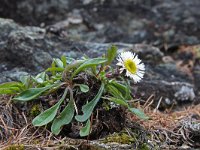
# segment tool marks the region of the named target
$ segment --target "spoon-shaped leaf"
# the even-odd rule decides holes
[[[59,59],[57,58],[55,59],[54,60],[54,61],[59,68],[64,68],[63,62]]]
[[[146,120],[150,118],[149,117],[145,115],[145,114],[142,110],[135,108],[129,108],[129,110],[141,119],[142,119]]]
[[[90,131],[90,121],[89,118],[85,126],[81,128],[80,133],[80,135],[81,137],[89,135]]]
[[[24,91],[15,97],[14,98],[13,100],[22,101],[24,102],[29,101],[38,97],[44,92],[54,87],[59,85],[60,84],[62,83],[55,83],[55,84],[40,88],[31,88]]]
[[[66,97],[68,89],[66,89],[63,95],[59,101],[59,103],[58,101],[55,105],[48,109],[43,112],[33,119],[32,124],[35,126],[42,126],[47,124],[52,121],[55,117],[59,108],[61,104],[64,100]]]
[[[107,60],[104,58],[92,58],[94,59],[89,59],[87,60],[76,69],[72,75],[72,78],[77,74],[82,71],[86,68],[95,66],[106,62]]]
[[[104,98],[111,101],[115,103],[123,106],[128,107],[128,104],[125,100],[113,97],[102,97]]]
[[[70,100],[68,104],[61,113],[56,119],[55,118],[51,127],[51,131],[56,135],[58,135],[60,133],[61,129],[62,126],[70,123],[74,115],[74,108],[73,99],[70,99]]]
[[[91,115],[94,108],[98,102],[101,97],[104,90],[104,84],[102,83],[100,88],[97,94],[90,102],[86,104],[82,107],[83,115],[79,115],[75,116],[75,119],[80,122],[83,122],[87,120]]]
[[[85,93],[89,91],[89,87],[87,85],[83,84],[79,84],[79,85],[81,92]]]
[[[128,86],[126,86],[117,82],[118,81],[113,80],[109,83],[114,86],[122,93],[124,98],[130,100],[132,98],[130,92],[130,88],[129,90]]]
[[[122,93],[118,90],[119,89],[114,86],[110,84],[107,85],[108,92],[112,95],[113,95],[113,97],[120,99],[125,99],[122,95]]]

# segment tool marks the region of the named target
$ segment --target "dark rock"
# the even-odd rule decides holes
[[[177,69],[175,64],[164,64],[160,65],[146,65],[146,71],[145,76],[143,81],[137,85],[133,85],[133,88],[134,92],[138,98],[148,99],[151,95],[153,95],[156,105],[158,101],[161,97],[162,99],[160,108],[171,106],[172,104],[176,104],[177,102],[190,101],[194,101],[196,96],[193,83],[192,84],[192,79],[186,74],[182,72],[181,72]]]
[[[160,46],[172,44],[197,44],[200,42],[199,31],[199,18],[200,14],[199,10],[200,2],[196,0],[189,2],[186,0],[168,0],[164,1],[156,0],[139,0],[128,0],[124,1],[108,0],[87,0],[81,1],[67,0],[34,0],[36,1],[28,0],[20,0],[16,1],[10,0],[2,0],[0,8],[0,17],[11,18],[20,23],[27,25],[47,26],[52,25],[58,30],[62,28],[67,36],[76,40],[80,40],[94,42],[105,42],[109,43],[113,42],[134,43],[145,43]],[[68,25],[60,28],[58,22],[61,22],[66,19]]]
[[[200,77],[199,79],[200,75],[200,64],[196,65],[195,66],[193,72],[194,70],[194,74],[195,82],[194,82],[197,89],[197,90],[200,89]]]
[[[5,56],[7,60],[14,62],[18,65],[20,64],[22,66],[29,67],[33,69],[36,69],[41,70],[41,68],[44,68],[50,65],[51,61],[51,57],[47,52],[47,50],[45,53],[45,49],[42,49],[42,44],[41,46],[40,40],[44,38],[45,32],[45,30],[38,28],[33,27],[31,28],[27,27],[25,28],[13,31],[9,34],[8,38],[6,43],[7,45],[5,49],[6,56]]]

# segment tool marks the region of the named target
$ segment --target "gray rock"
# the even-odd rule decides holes
[[[164,1],[156,0],[152,1],[148,0],[128,0],[124,1],[110,0],[83,0],[79,1],[69,0],[42,0],[44,1],[36,0],[35,1],[29,0],[22,0],[18,1],[8,0],[2,0],[0,7],[0,16],[3,17],[11,18],[20,23],[27,25],[47,26],[56,24],[61,21],[67,20],[72,22],[66,27],[61,29],[72,39],[94,42],[105,42],[110,43],[114,42],[135,43],[141,43],[152,44],[160,46],[179,44],[196,44],[200,42],[199,32],[200,16],[199,8],[200,4],[199,0],[193,0],[189,3],[188,0],[168,0]]]
[[[189,101],[187,100],[192,101],[193,101],[195,97],[194,89],[192,87],[186,86],[182,86],[180,90],[175,93],[174,96],[175,96],[177,100],[182,101]]]
[[[25,71],[24,70],[23,68],[14,68],[14,69],[7,71],[1,72],[0,75],[1,76],[0,79],[0,83],[8,82],[13,81],[19,81],[21,76],[25,76],[29,74]]]

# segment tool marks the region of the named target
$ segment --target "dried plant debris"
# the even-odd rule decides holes
[[[150,120],[146,121],[139,121],[138,119],[131,115],[131,120],[136,121],[147,130],[152,133],[151,134],[151,141],[155,142],[163,148],[170,147],[168,148],[185,146],[192,147],[199,147],[200,131],[200,105],[196,105],[194,106],[189,106],[186,108],[182,108],[181,110],[171,111],[160,112],[160,111],[146,107],[146,113],[150,118]]]

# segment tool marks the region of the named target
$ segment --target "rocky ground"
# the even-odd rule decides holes
[[[199,0],[168,0],[164,1],[160,0],[127,0],[123,1],[109,0],[84,0],[80,1],[66,0],[42,0],[44,1],[21,0],[17,1],[13,0],[2,0],[0,8],[0,83],[13,80],[18,80],[19,76],[30,73],[35,74],[43,70],[51,64],[52,58],[64,55],[75,58],[79,58],[85,54],[91,57],[99,56],[105,53],[107,49],[111,44],[115,44],[118,48],[119,52],[123,50],[131,50],[139,54],[139,56],[144,62],[146,66],[146,73],[144,79],[141,83],[132,86],[132,90],[135,97],[142,100],[153,100],[152,105],[163,111],[167,109],[177,110],[181,110],[186,106],[198,105],[200,101],[200,44],[200,25],[200,14],[199,10],[200,4]],[[195,112],[192,115],[199,115],[199,111]]]

